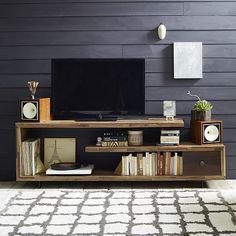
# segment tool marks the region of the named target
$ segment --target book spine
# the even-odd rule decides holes
[[[125,174],[125,156],[122,156],[122,176],[126,175]]]
[[[172,156],[170,156],[170,175],[172,175],[173,177],[174,173],[174,157]]]
[[[21,147],[21,152],[20,167],[20,172],[22,176],[25,176],[26,172],[26,143],[24,142],[22,142]]]
[[[123,141],[127,141],[127,137],[103,137],[103,141],[106,142],[112,142]]]
[[[128,141],[102,141],[101,143],[102,147],[124,147],[128,146]]]
[[[140,154],[139,157],[139,172],[142,177],[143,175],[143,154]]]
[[[157,176],[158,168],[158,162],[157,157],[157,153],[154,153],[154,175]]]
[[[127,175],[130,176],[131,174],[131,156],[133,155],[129,154],[127,157]]]
[[[176,137],[177,136],[178,138],[179,134],[172,133],[174,134],[170,133],[161,133],[161,136],[169,137],[173,137],[171,136]]]
[[[149,154],[147,151],[145,161],[145,167],[146,171],[145,169],[146,176],[149,176],[150,174],[149,169],[150,171],[149,166]]]
[[[153,153],[151,153],[149,157],[149,166],[150,176],[154,175],[153,174]]]
[[[164,153],[165,163],[165,175],[167,175],[168,169],[168,161],[167,152]]]
[[[161,136],[160,139],[161,142],[179,142],[179,136]]]
[[[183,156],[179,156],[180,162],[180,173],[178,174],[183,175]]]
[[[180,134],[180,130],[161,130],[161,134]]]
[[[135,175],[135,170],[134,159],[135,159],[133,155],[131,153],[130,158],[130,175],[133,176]]]
[[[137,156],[134,157],[135,163],[134,162],[135,166],[135,176],[139,175],[138,174],[138,160]]]
[[[143,176],[146,176],[146,164],[145,166],[146,160],[146,156],[147,155],[143,156],[142,160],[143,164],[142,162],[143,170]]]
[[[26,144],[26,160],[25,158],[26,164],[26,170],[25,175],[28,176],[30,175],[30,171],[29,168],[30,170],[29,158],[29,154],[30,150],[29,149],[29,145],[27,141]]]
[[[166,155],[165,157],[164,152],[161,157],[162,163],[162,175],[165,175],[166,171],[165,173],[166,165]]]
[[[178,154],[177,159],[177,175],[181,175],[180,172],[181,174],[180,167],[180,157]]]
[[[37,148],[35,142],[32,142],[31,145],[32,146],[31,149],[32,153],[31,157],[31,161],[32,167],[31,168],[33,177],[35,175],[36,169],[36,163],[37,165],[36,160],[37,156],[36,158],[37,153],[36,155],[36,150],[35,149]]]
[[[170,152],[167,152],[167,156],[166,154],[167,160],[167,175],[170,175],[171,165],[171,159]]]
[[[176,151],[174,158],[174,175],[177,176],[178,174],[178,161],[179,157],[178,159],[178,154]]]
[[[158,175],[162,175],[162,173],[163,169],[162,171],[163,165],[163,156],[159,151],[158,156]]]

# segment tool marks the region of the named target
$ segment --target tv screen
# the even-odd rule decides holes
[[[52,105],[53,115],[55,119],[74,119],[106,116],[139,115],[144,113],[144,91],[145,69],[145,63],[144,59],[52,59]]]

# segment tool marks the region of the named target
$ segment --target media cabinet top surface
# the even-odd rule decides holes
[[[165,127],[171,128],[174,127],[184,127],[184,123],[183,119],[179,118],[175,118],[174,120],[167,120],[164,118],[148,118],[146,119],[136,119],[132,120],[128,119],[122,119],[114,121],[85,121],[63,120],[54,120],[43,122],[17,122],[16,125],[17,128],[140,128]]]

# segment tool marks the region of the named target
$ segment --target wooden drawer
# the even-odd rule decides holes
[[[200,152],[184,152],[183,155],[183,175],[188,176],[201,176],[218,175],[222,175],[221,170],[221,152],[219,151],[202,151]]]

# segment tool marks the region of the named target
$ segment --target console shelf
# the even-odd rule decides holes
[[[225,146],[222,144],[217,144],[199,145],[193,144],[195,143],[181,143],[180,145],[166,146],[151,145],[139,146],[116,147],[106,147],[90,146],[86,146],[85,148],[85,152],[105,152],[103,153],[110,152],[126,153],[137,152],[149,152],[170,151],[174,152],[201,151],[220,151]]]
[[[216,175],[194,176],[122,176],[113,174],[113,172],[109,171],[95,170],[92,175],[76,176],[56,176],[58,175],[51,176],[44,174],[38,174],[34,176],[30,177],[21,177],[16,180],[21,181],[83,181],[87,182],[92,181],[202,181],[214,179],[217,180],[224,179],[224,177]]]
[[[177,127],[184,127],[184,122],[181,118],[177,118],[174,120],[167,120],[163,118],[148,118],[146,119],[136,120],[123,119],[119,119],[115,121],[85,121],[63,120],[54,120],[46,122],[34,123],[36,122],[20,122],[16,123],[16,127],[19,128],[153,128],[158,127],[156,128],[161,128],[170,127],[168,128]]]
[[[179,128],[184,127],[184,122],[182,119],[168,120],[161,118],[148,118],[150,119],[136,120],[99,121],[53,121],[37,123],[31,122],[20,122],[16,123],[16,144],[17,149],[16,156],[16,180],[19,181],[177,181],[198,180],[221,179],[225,179],[225,146],[222,144],[217,144],[197,145],[189,142],[187,143],[182,143],[177,146],[167,146],[147,145],[139,146],[117,147],[101,147],[85,145],[81,148],[87,153],[97,155],[100,153],[110,153],[112,158],[112,153],[127,153],[150,152],[160,152],[164,151],[177,152],[181,152],[183,156],[183,175],[179,176],[122,176],[114,173],[114,170],[102,170],[95,168],[92,175],[69,176],[47,175],[45,173],[32,176],[21,176],[20,173],[21,147],[21,143],[26,139],[31,138],[32,133],[31,130],[37,131],[37,137],[46,137],[42,135],[45,128],[47,130],[47,134],[51,135],[52,129],[55,129],[60,136],[61,129],[101,129],[108,129],[119,128],[123,129],[136,128],[142,129],[151,128]],[[83,140],[83,135],[78,137]],[[87,131],[82,131],[82,135]],[[97,140],[95,136],[93,140]],[[67,134],[71,132],[68,130]]]

